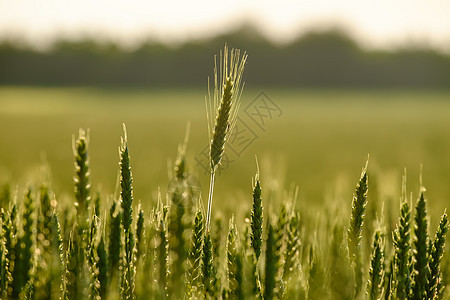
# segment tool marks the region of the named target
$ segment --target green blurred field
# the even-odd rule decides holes
[[[376,184],[381,198],[397,201],[403,167],[408,169],[408,190],[417,193],[420,164],[423,164],[423,180],[428,192],[430,211],[434,214],[440,213],[449,204],[450,195],[450,91],[346,90],[285,90],[266,88],[244,90],[240,117],[257,136],[240,155],[228,153],[232,162],[217,180],[215,205],[223,206],[228,212],[233,210],[237,200],[249,199],[238,203],[246,207],[250,206],[251,179],[256,170],[255,154],[259,160],[266,200],[294,185],[299,185],[299,200],[303,203],[322,203],[331,199],[345,199],[350,210],[351,195],[363,165],[370,153],[369,172],[372,176],[370,184]],[[171,89],[149,90],[129,90],[78,88],[32,88],[0,87],[0,182],[8,181],[23,187],[43,177],[40,166],[48,164],[51,171],[53,189],[59,197],[71,197],[73,176],[72,135],[77,134],[79,127],[90,128],[90,148],[93,188],[107,194],[114,194],[119,160],[118,151],[123,122],[127,124],[136,198],[144,203],[154,200],[159,186],[164,193],[169,182],[168,161],[175,160],[178,143],[182,142],[187,121],[191,121],[191,134],[187,152],[190,173],[199,177],[205,196],[209,180],[195,160],[208,142],[204,99],[206,90],[183,90]],[[243,111],[263,90],[282,111],[282,115],[267,119],[264,130],[260,129]]]

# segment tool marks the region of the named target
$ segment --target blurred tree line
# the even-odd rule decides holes
[[[78,42],[59,41],[50,50],[43,52],[5,42],[0,45],[0,85],[77,85],[133,87],[164,86],[180,86],[204,87],[213,65],[213,56],[226,42],[231,46],[246,50],[249,55],[248,67],[246,70],[245,81],[253,86],[264,85],[295,87],[387,87],[450,88],[450,55],[423,48],[412,48],[393,51],[371,51],[363,49],[352,39],[342,31],[311,32],[301,36],[289,44],[277,45],[270,42],[251,28],[245,27],[236,31],[211,38],[200,40],[193,40],[177,46],[163,44],[149,41],[133,51],[126,51],[113,44],[104,44],[89,40]]]

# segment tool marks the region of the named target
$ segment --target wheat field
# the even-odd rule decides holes
[[[199,298],[254,299],[449,299],[450,260],[445,242],[448,225],[446,210],[450,193],[450,160],[447,154],[450,150],[449,91],[367,90],[292,90],[244,87],[238,114],[223,114],[222,96],[231,91],[237,77],[227,75],[208,122],[203,101],[208,90],[184,89],[131,90],[87,88],[1,87],[0,92],[0,156],[1,254],[0,287],[2,299],[195,299]],[[190,139],[185,139],[187,126]]]

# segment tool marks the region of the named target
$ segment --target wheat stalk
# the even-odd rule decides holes
[[[429,244],[428,229],[428,224],[426,206],[426,201],[424,195],[424,188],[421,188],[419,199],[416,205],[415,224],[414,231],[415,235],[414,244],[415,248],[413,252],[414,264],[412,291],[412,299],[422,299],[426,297],[426,292],[428,273],[428,260],[429,256],[428,249]]]
[[[411,227],[411,212],[406,193],[406,172],[403,177],[402,192],[400,214],[399,222],[396,229],[393,233],[393,240],[395,253],[394,254],[395,258],[394,261],[395,263],[393,272],[395,273],[395,294],[398,299],[405,299],[408,297],[411,287],[410,261],[411,257],[410,249],[411,249],[410,231]]]
[[[382,292],[382,286],[384,274],[384,236],[381,230],[378,229],[374,234],[373,246],[372,253],[372,257],[370,265],[369,274],[369,279],[367,289],[368,294],[370,300],[375,300],[379,299]]]
[[[356,284],[355,289],[355,295],[358,295],[362,286],[362,279],[363,275],[362,268],[361,245],[362,231],[365,215],[365,210],[367,203],[368,180],[367,173],[367,163],[363,170],[359,181],[356,187],[352,203],[352,212],[350,226],[348,233],[348,244],[350,259],[351,259],[354,271]]]
[[[439,284],[441,280],[441,276],[440,263],[443,255],[445,244],[446,234],[448,230],[448,217],[445,211],[441,218],[430,252],[429,270],[430,272],[428,281],[427,294],[428,299],[435,299],[440,291],[439,290]]]
[[[204,236],[203,244],[202,257],[202,263],[201,267],[202,273],[202,280],[204,296],[207,297],[212,297],[214,289],[213,284],[214,277],[213,254],[213,247],[211,239],[211,235],[210,232],[206,232]]]
[[[186,152],[187,144],[189,140],[190,130],[190,122],[188,122],[186,128],[185,136],[183,144],[178,146],[177,160],[176,158],[174,170],[175,176],[177,180],[185,180],[186,178],[187,167],[186,166]]]
[[[124,133],[124,137],[121,138],[121,145],[119,150],[120,154],[120,170],[121,178],[120,176],[121,192],[121,204],[123,212],[123,217],[122,222],[125,234],[131,232],[132,214],[132,206],[133,198],[132,183],[133,181],[130,164],[130,159],[128,149],[128,145],[126,128],[124,123],[123,127]],[[127,251],[128,256],[131,250]]]
[[[264,283],[264,299],[271,299],[275,296],[276,279],[278,268],[279,258],[276,249],[276,233],[273,225],[269,219],[268,224],[268,230],[266,242],[265,272]]]
[[[108,277],[110,278],[109,283],[113,281],[118,279],[119,272],[120,256],[122,245],[121,240],[121,232],[120,227],[122,215],[120,211],[116,212],[117,208],[117,202],[113,201],[109,211],[109,221],[108,226],[109,230],[108,237]]]
[[[136,261],[136,265],[138,265],[139,260],[144,250],[144,212],[141,207],[141,204],[139,204],[138,209],[138,217],[137,219],[135,233],[136,231],[135,246],[135,250],[136,254],[135,257]]]
[[[100,289],[99,272],[97,250],[97,242],[96,244],[97,236],[97,232],[99,228],[98,223],[99,219],[94,215],[92,218],[89,232],[88,255],[88,263],[90,279],[89,288],[89,298],[93,300],[99,299],[100,295]]]
[[[284,272],[283,277],[286,278],[290,273],[295,271],[298,267],[299,263],[299,259],[300,237],[300,230],[299,221],[300,217],[298,213],[294,213],[292,217],[290,218],[286,232],[287,236],[285,256],[285,261]]]
[[[280,206],[280,211],[278,214],[276,225],[274,229],[275,235],[275,251],[277,259],[277,263],[276,282],[276,291],[275,296],[278,298],[282,298],[285,290],[284,285],[282,278],[284,272],[285,262],[285,257],[284,253],[286,249],[287,228],[290,216],[288,216],[287,211],[287,207],[288,203],[284,202]]]
[[[258,261],[261,253],[262,237],[263,215],[263,210],[261,194],[261,187],[259,177],[259,173],[258,171],[255,177],[255,182],[253,190],[253,206],[251,214],[251,245],[255,253],[256,261]]]
[[[133,199],[132,174],[130,164],[130,158],[128,148],[127,134],[125,124],[123,124],[124,136],[121,140],[120,153],[120,170],[121,178],[120,176],[121,190],[121,206],[123,211],[122,224],[124,230],[125,242],[124,241],[125,249],[124,271],[125,277],[123,288],[123,296],[127,299],[134,299],[135,288],[134,267],[133,251],[134,247],[134,237],[131,229],[133,209],[132,208]]]
[[[244,299],[243,274],[243,265],[241,252],[240,248],[239,237],[234,220],[234,214],[229,222],[229,226],[227,240],[227,271],[228,287],[229,297],[232,299]]]
[[[78,268],[78,263],[77,259],[78,253],[78,246],[76,240],[72,231],[70,233],[66,254],[66,259],[65,280],[64,299],[78,299],[77,289],[76,284],[77,286]]]
[[[77,220],[81,230],[87,229],[87,213],[91,199],[90,192],[91,186],[89,182],[90,173],[89,166],[88,148],[89,142],[89,132],[80,128],[77,140],[73,140],[73,152],[75,159],[75,170],[76,176],[74,176],[74,189],[76,201],[75,206],[77,209]]]
[[[32,267],[32,259],[34,251],[34,241],[35,237],[34,232],[34,202],[32,190],[28,189],[25,194],[25,197],[22,209],[22,220],[23,234],[18,240],[15,246],[15,265],[12,276],[13,276],[14,280],[12,295],[13,298],[18,298],[21,290],[27,283],[30,279],[30,275],[29,273]]]
[[[171,288],[180,296],[182,295],[182,277],[185,272],[183,262],[186,258],[185,239],[183,235],[185,228],[183,221],[183,217],[185,214],[185,208],[182,202],[182,195],[178,188],[176,188],[172,195],[172,204],[169,209],[168,218],[168,222],[169,248],[171,251],[171,260],[172,260],[170,268],[171,277],[175,286]]]
[[[1,243],[4,247],[2,261],[2,271],[1,284],[2,296],[6,298],[11,295],[12,286],[13,280],[12,273],[14,262],[14,255],[15,225],[15,219],[14,210],[15,204],[13,207],[7,214],[1,207],[2,233],[2,239]]]
[[[159,275],[158,280],[160,288],[161,295],[164,299],[167,298],[167,292],[168,268],[169,261],[168,252],[168,233],[166,225],[166,216],[165,218],[166,213],[164,212],[161,217],[159,223],[158,231],[159,237],[158,253],[159,269]]]
[[[213,96],[209,90],[206,103],[207,109],[208,129],[210,144],[210,183],[206,224],[206,231],[209,232],[210,228],[211,214],[214,186],[215,175],[218,167],[221,162],[227,140],[231,133],[235,124],[239,106],[239,102],[243,87],[242,78],[244,68],[247,57],[245,52],[241,58],[240,51],[236,49],[228,50],[228,46],[225,45],[223,53],[220,54],[220,66],[218,71],[217,56],[216,58],[214,72],[214,85]]]
[[[188,273],[187,290],[186,289],[188,299],[192,298],[194,293],[198,292],[199,288],[199,284],[201,276],[202,253],[204,228],[203,221],[203,215],[201,209],[197,209],[196,215],[195,216],[194,225],[191,238],[191,246],[188,254],[189,256],[189,262],[190,264]]]
[[[102,234],[99,243],[96,250],[98,259],[97,263],[98,273],[98,280],[100,285],[99,290],[99,295],[101,299],[105,299],[107,291],[108,282],[107,269],[107,255],[106,251],[104,238]]]

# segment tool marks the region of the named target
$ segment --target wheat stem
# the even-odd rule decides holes
[[[210,177],[209,195],[208,198],[207,216],[206,223],[206,231],[209,232],[210,228],[211,214],[213,197],[214,187],[215,176],[215,172],[211,172]]]

